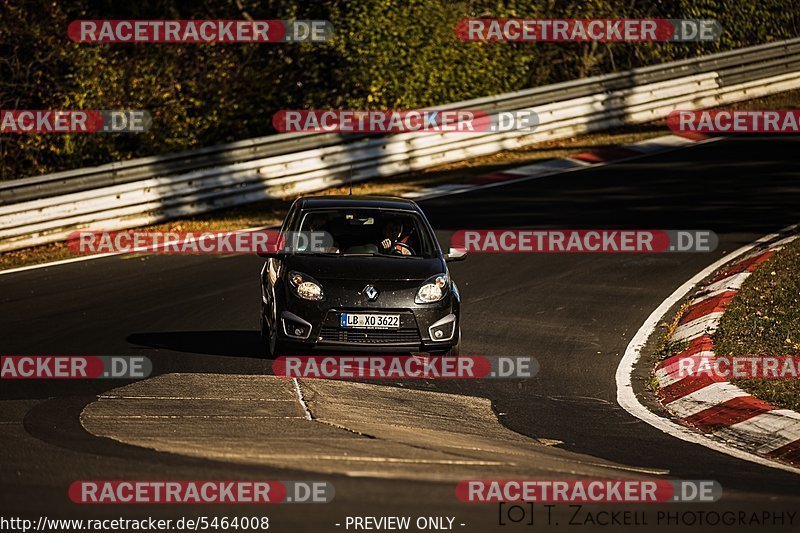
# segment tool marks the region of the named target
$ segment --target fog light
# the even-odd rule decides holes
[[[285,320],[285,330],[287,335],[299,338],[307,338],[310,332],[310,327],[307,327],[301,324],[294,323],[291,321]]]
[[[287,311],[284,311],[281,316],[285,335],[292,338],[303,339],[307,339],[310,335],[312,327],[311,324],[299,317]]]
[[[428,329],[431,339],[438,341],[444,341],[451,340],[454,335],[456,327],[456,318],[455,314],[449,314],[433,324]]]

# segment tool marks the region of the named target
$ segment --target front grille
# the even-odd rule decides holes
[[[365,331],[357,330],[350,330],[332,327],[322,327],[320,334],[320,342],[354,343],[361,344],[374,344],[421,343],[419,332],[415,329],[379,330],[369,330]]]

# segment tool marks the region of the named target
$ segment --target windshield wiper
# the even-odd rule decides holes
[[[343,255],[343,254],[335,252],[313,252],[310,251],[306,252],[296,252],[295,255],[314,256],[338,256],[336,257]]]
[[[348,257],[376,257],[391,258],[412,259],[419,258],[422,256],[411,255],[389,254],[369,252],[370,253],[351,253],[339,254]]]

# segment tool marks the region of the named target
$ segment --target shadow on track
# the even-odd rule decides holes
[[[216,331],[189,331],[167,332],[133,333],[126,338],[127,342],[135,345],[188,353],[237,357],[259,357],[263,355],[264,347],[259,331],[251,330],[220,330]]]

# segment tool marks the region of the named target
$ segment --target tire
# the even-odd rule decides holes
[[[460,356],[461,333],[460,327],[459,326],[457,341],[446,353],[447,356]]]
[[[266,345],[267,347],[268,356],[274,358],[282,355],[286,355],[290,353],[290,352],[286,345],[282,341],[278,339],[277,331],[270,330]]]
[[[457,340],[455,344],[451,346],[448,350],[432,351],[430,355],[445,356],[449,356],[456,357],[460,355],[461,331],[459,327]]]
[[[271,329],[264,317],[264,311],[262,307],[262,311],[260,321],[260,333],[264,348],[265,356],[273,358],[288,353],[284,343],[277,338],[277,332]]]
[[[269,329],[266,321],[264,315],[264,308],[262,303],[260,318],[260,333],[261,347],[260,353],[268,357],[270,356],[269,337]]]
[[[266,341],[268,338],[267,326],[266,321],[264,317],[264,309],[262,304],[259,323],[260,325],[260,336],[262,341]]]

